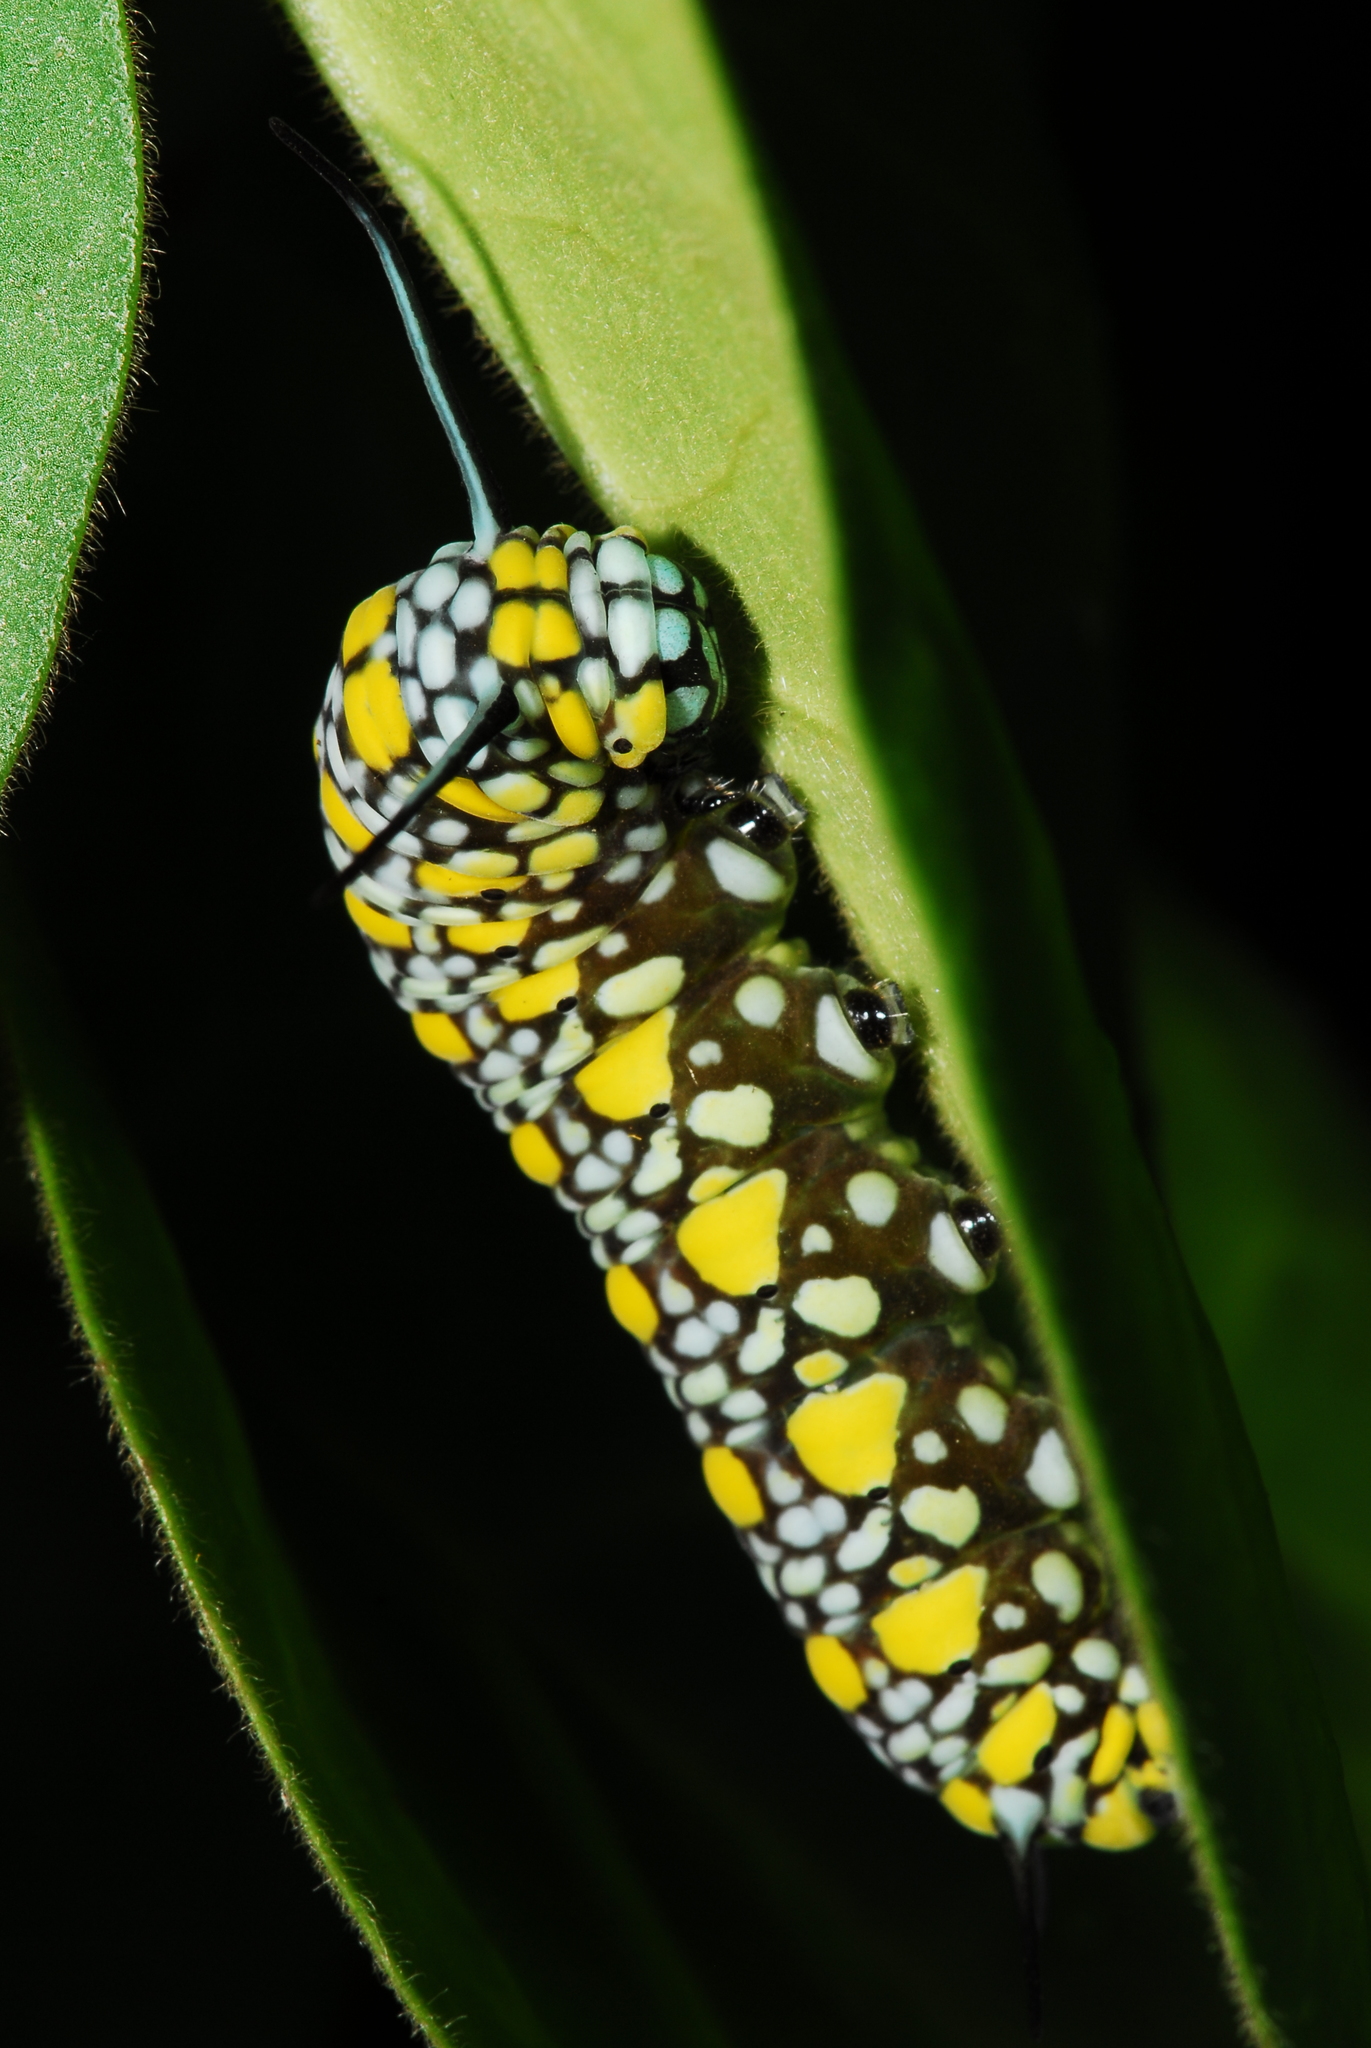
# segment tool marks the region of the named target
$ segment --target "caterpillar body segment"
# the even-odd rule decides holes
[[[428,1053],[447,1061],[507,1134],[515,1164],[572,1212],[604,1274],[609,1310],[644,1347],[700,1454],[703,1479],[803,1647],[813,1678],[882,1762],[969,1827],[1023,1851],[1044,1834],[1117,1850],[1139,1845],[1174,1808],[1166,1725],[1126,1634],[1085,1521],[1071,1452],[1050,1402],[1016,1390],[1011,1362],[983,1331],[974,1299],[992,1281],[1000,1229],[981,1201],[913,1168],[914,1150],[883,1118],[903,1018],[894,995],[809,963],[779,935],[796,880],[792,836],[804,813],[774,777],[743,788],[710,775],[707,740],[726,688],[704,590],[628,527],[598,538],[564,527],[499,533],[487,551],[457,545],[360,605],[349,620],[316,735],[327,846],[337,871],[354,862],[483,705],[509,685],[519,713],[352,881],[345,900],[380,975]]]

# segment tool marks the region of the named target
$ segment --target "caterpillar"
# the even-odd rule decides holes
[[[602,1271],[609,1312],[638,1342],[684,1422],[709,1491],[803,1649],[813,1680],[882,1764],[973,1832],[1001,1838],[1020,1862],[1046,1838],[1126,1851],[1175,1813],[1170,1737],[1092,1539],[1067,1438],[1051,1400],[1018,1387],[1012,1358],[983,1328],[976,1298],[994,1279],[1002,1228],[979,1195],[917,1168],[917,1148],[888,1127],[883,1104],[910,1026],[897,988],[813,963],[784,931],[805,807],[763,761],[746,783],[716,772],[710,741],[726,699],[725,672],[704,586],[628,525],[604,533],[500,525],[398,253],[370,204],[299,136],[272,125],[348,202],[381,253],[418,361],[465,478],[475,534],[366,598],[348,618],[314,737],[327,851],[348,912],[424,1053],[447,1064],[507,1135],[514,1165],[569,1211]]]

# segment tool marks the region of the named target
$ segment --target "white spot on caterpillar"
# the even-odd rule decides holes
[[[1012,1652],[1002,1653],[988,1660],[982,1674],[982,1682],[989,1685],[1031,1684],[1041,1677],[1052,1661],[1051,1647],[1044,1642],[1030,1644]]]
[[[952,1547],[958,1547],[969,1539],[979,1524],[981,1515],[980,1503],[973,1489],[964,1485],[954,1490],[930,1486],[914,1488],[901,1504],[901,1515],[911,1528],[934,1537]]]
[[[818,1278],[805,1281],[795,1295],[794,1310],[805,1322],[838,1335],[856,1337],[864,1335],[874,1327],[880,1316],[880,1296],[870,1281],[863,1275],[851,1275],[840,1278]]]
[[[678,1179],[683,1169],[679,1153],[679,1136],[673,1129],[657,1128],[650,1136],[643,1161],[631,1184],[633,1193],[642,1197],[659,1193]],[[686,1308],[693,1307],[693,1298],[687,1289],[681,1288],[681,1292],[687,1295]],[[685,1309],[677,1309],[673,1313],[683,1313]]]
[[[790,1596],[811,1596],[823,1584],[827,1571],[827,1562],[821,1553],[805,1557],[791,1559],[782,1567],[779,1577],[782,1590]]]
[[[1016,1603],[1002,1602],[993,1609],[992,1619],[997,1629],[1007,1632],[1012,1632],[1024,1626],[1027,1618],[1026,1608]]]
[[[828,1065],[861,1082],[872,1082],[882,1073],[881,1064],[862,1047],[836,997],[830,993],[820,997],[815,1014],[815,1047],[820,1058]]]
[[[469,576],[460,585],[449,607],[449,616],[455,629],[459,631],[471,631],[483,624],[490,611],[491,591],[487,583],[480,576]]]
[[[887,1719],[896,1723],[905,1723],[930,1702],[932,1694],[928,1686],[920,1680],[911,1677],[881,1693],[878,1703]]]
[[[1151,1698],[1150,1686],[1140,1666],[1132,1663],[1124,1671],[1118,1687],[1118,1697],[1126,1704],[1136,1706]]]
[[[681,1392],[685,1400],[694,1406],[710,1405],[721,1401],[728,1392],[728,1379],[723,1367],[717,1362],[682,1377],[679,1383]]]
[[[958,1412],[976,1437],[982,1442],[998,1443],[1004,1435],[1008,1413],[1007,1403],[996,1391],[979,1384],[974,1384],[963,1389],[957,1400]]]
[[[764,1143],[771,1133],[773,1099],[767,1091],[752,1084],[741,1084],[730,1090],[705,1090],[695,1097],[687,1111],[686,1124],[696,1136],[742,1147],[752,1147]]]
[[[1081,1611],[1084,1596],[1081,1575],[1074,1562],[1062,1551],[1050,1550],[1040,1554],[1033,1562],[1031,1573],[1033,1585],[1043,1600],[1056,1609],[1063,1622],[1072,1622]]]
[[[914,1438],[911,1447],[915,1458],[920,1462],[932,1464],[942,1461],[947,1455],[947,1447],[944,1440],[938,1432],[931,1430],[920,1431]]]
[[[776,1521],[775,1530],[777,1537],[793,1549],[811,1548],[822,1542],[824,1533],[811,1508],[801,1503],[785,1509]]]
[[[716,1040],[706,1039],[697,1042],[688,1049],[687,1058],[693,1065],[704,1066],[718,1064],[722,1058],[722,1049]]]
[[[890,1220],[898,1203],[898,1186],[889,1175],[878,1171],[865,1171],[854,1176],[848,1181],[845,1192],[850,1207],[859,1221],[873,1227],[881,1227]]]
[[[626,595],[613,598],[608,605],[608,638],[622,676],[626,681],[638,677],[657,652],[654,609],[649,599]]]
[[[749,1420],[765,1415],[768,1403],[754,1388],[743,1388],[732,1393],[723,1401],[721,1412],[730,1419],[737,1421]]]
[[[758,903],[773,902],[785,892],[784,877],[754,853],[723,838],[714,838],[706,845],[706,859],[721,889],[742,901]]]
[[[623,1177],[621,1171],[595,1154],[590,1154],[579,1161],[572,1176],[573,1185],[579,1191],[587,1193],[599,1193],[618,1186]]]
[[[668,859],[645,888],[638,900],[641,905],[649,906],[663,899],[669,892],[675,882],[675,862]]]
[[[413,584],[410,595],[415,606],[422,611],[437,611],[452,598],[458,587],[458,571],[449,563],[433,564],[420,574]],[[466,587],[470,588],[473,580],[482,591],[487,587],[478,579],[470,579]]]
[[[761,1028],[771,1028],[777,1024],[785,1009],[785,989],[771,974],[753,975],[741,985],[734,996],[734,1006],[745,1021]]]
[[[417,640],[417,668],[422,683],[432,694],[450,689],[456,680],[457,658],[455,635],[446,623],[434,623],[424,628]],[[463,701],[460,715],[455,719],[456,732],[460,732],[468,722],[471,707]],[[443,722],[437,707],[435,713],[441,730]]]
[[[930,1738],[925,1726],[915,1721],[889,1738],[886,1747],[891,1757],[900,1763],[912,1763],[929,1752]]]
[[[1049,1507],[1065,1509],[1075,1505],[1079,1498],[1079,1484],[1060,1433],[1050,1428],[1039,1439],[1025,1477],[1027,1487]]]
[[[1086,1638],[1076,1645],[1072,1653],[1072,1660],[1076,1667],[1087,1676],[1107,1683],[1118,1675],[1121,1661],[1116,1647],[1105,1638]]]
[[[772,1463],[768,1468],[765,1478],[766,1490],[771,1499],[779,1505],[785,1506],[797,1500],[803,1492],[803,1481],[780,1464]]]
[[[680,956],[662,955],[649,959],[606,980],[597,992],[596,1004],[605,1014],[614,1017],[630,1017],[656,1011],[672,1000],[683,984],[685,973],[684,961]]]
[[[949,1213],[940,1210],[933,1218],[929,1229],[928,1248],[929,1263],[962,1292],[979,1292],[989,1284],[988,1277],[975,1259]]]
[[[940,1734],[963,1726],[973,1711],[978,1687],[975,1675],[971,1673],[941,1699],[929,1716],[929,1725]]]
[[[691,1316],[679,1324],[672,1339],[674,1349],[682,1356],[694,1358],[706,1358],[718,1348],[719,1334],[697,1316]]]
[[[812,1255],[830,1252],[833,1248],[832,1235],[825,1226],[815,1224],[807,1227],[803,1234],[801,1245],[802,1255]]]
[[[742,1372],[753,1374],[767,1370],[779,1361],[784,1352],[784,1311],[764,1306],[759,1312],[755,1329],[744,1341],[739,1351],[738,1362]]]
[[[836,1560],[840,1571],[857,1571],[865,1569],[878,1560],[888,1545],[891,1523],[890,1508],[883,1506],[870,1510],[859,1528],[848,1534],[839,1549]]]

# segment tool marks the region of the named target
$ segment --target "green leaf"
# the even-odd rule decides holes
[[[0,787],[6,781],[33,721],[57,647],[77,562],[126,385],[134,343],[143,237],[142,167],[133,60],[118,0],[25,0],[7,11],[5,26],[5,150],[0,162],[0,348],[5,368],[0,420]]]
[[[1158,1685],[1176,1721],[1196,1858],[1246,2025],[1262,2042],[1351,2040],[1367,2016],[1366,1923],[1339,1771],[1289,1608],[1268,1508],[1234,1398],[1137,1145],[1114,1055],[1093,1018],[1072,949],[1055,871],[976,665],[887,461],[843,373],[798,265],[784,265],[701,18],[690,6],[617,0],[537,11],[480,0],[452,14],[408,0],[298,0],[289,10],[349,116],[496,348],[606,512],[692,554],[737,606],[729,658],[746,671],[760,645],[773,759],[812,804],[814,841],[868,958],[921,997],[938,1107],[1005,1214],[1028,1313],[1092,1486],[1095,1510]]]
[[[1363,1276],[1371,1265],[1371,1136],[1364,1107],[1313,1023],[1227,935],[1159,897],[1150,903],[1140,936],[1139,981],[1144,1048],[1155,1107],[1155,1144],[1161,1177],[1190,1270],[1225,1352],[1269,1493],[1281,1543],[1338,1737],[1364,1848],[1371,1849],[1371,1714],[1364,1677],[1371,1664],[1371,1525],[1365,1476],[1371,1465],[1371,1360]]]

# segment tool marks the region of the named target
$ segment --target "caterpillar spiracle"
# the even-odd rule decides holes
[[[814,964],[783,935],[804,808],[764,764],[746,787],[713,772],[710,737],[727,689],[705,589],[634,530],[499,527],[397,251],[365,198],[289,130],[281,136],[339,190],[381,251],[425,379],[461,464],[476,532],[360,602],[347,622],[315,736],[327,850],[376,972],[427,1055],[445,1062],[507,1135],[514,1164],[570,1212],[603,1273],[609,1311],[640,1344],[687,1428],[706,1486],[803,1649],[813,1679],[881,1763],[972,1831],[1003,1838],[1018,1859],[1045,1836],[1121,1851],[1143,1843],[1174,1810],[1169,1736],[1092,1540],[1067,1439],[1051,1401],[1016,1388],[1012,1361],[985,1333],[975,1303],[994,1275],[1001,1228],[983,1201],[915,1168],[916,1148],[890,1130],[882,1108],[907,1024],[897,990]]]

